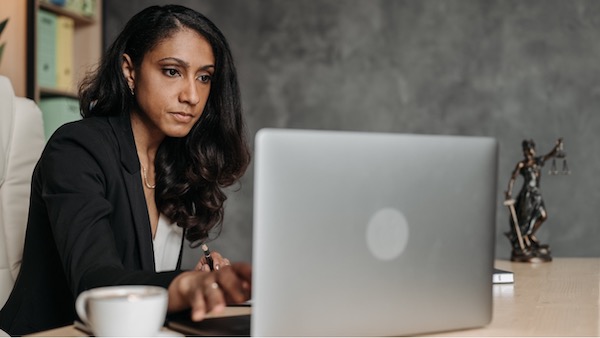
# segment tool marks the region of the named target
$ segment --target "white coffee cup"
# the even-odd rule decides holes
[[[128,286],[111,286],[92,289],[82,292],[78,297],[75,304],[77,313],[81,320],[92,332],[96,336],[157,336],[165,320],[168,302],[168,294],[165,288],[154,286],[130,285]]]

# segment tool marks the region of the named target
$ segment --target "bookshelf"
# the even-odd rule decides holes
[[[27,18],[28,22],[27,43],[27,97],[35,100],[41,109],[44,122],[44,132],[47,140],[59,126],[65,123],[80,119],[78,96],[78,85],[88,72],[94,69],[100,60],[102,49],[102,0],[28,0]]]
[[[100,59],[102,51],[102,0],[95,0],[90,3],[94,5],[91,16],[79,13],[64,6],[55,5],[48,0],[28,0],[28,7],[27,19],[29,28],[27,34],[27,83],[26,87],[27,96],[39,103],[43,98],[60,97],[76,99],[78,83],[83,79],[87,72],[94,69]],[[55,56],[56,62],[65,61],[73,66],[68,85],[60,85],[56,82],[48,86],[49,81],[41,81],[38,63],[40,59],[48,56],[41,48],[49,40],[47,36],[40,36],[48,33],[43,26],[40,30],[38,19],[38,15],[48,15],[54,17],[67,18],[66,22],[71,22],[73,27],[70,40],[67,45],[61,44],[62,48],[56,48],[56,53],[61,53],[62,57]]]

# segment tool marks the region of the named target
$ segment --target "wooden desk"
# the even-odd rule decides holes
[[[520,263],[513,263],[506,261],[496,261],[496,267],[515,272],[515,284],[494,285],[494,310],[492,322],[484,328],[431,334],[427,336],[535,336],[600,336],[600,258],[555,258],[553,262],[536,264]],[[85,334],[71,326],[38,333],[34,336],[85,336]],[[247,308],[227,308],[225,315],[235,314],[230,311],[251,311]]]
[[[492,323],[480,329],[441,333],[436,336],[548,336],[600,336],[600,314],[599,310],[600,298],[600,258],[554,258],[553,262],[536,264],[520,263],[513,263],[506,261],[496,261],[496,267],[515,272],[515,284],[494,285],[494,310]]]

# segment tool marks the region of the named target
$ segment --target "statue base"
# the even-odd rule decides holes
[[[512,247],[513,247],[511,255],[511,261],[516,262],[538,263],[551,262],[552,258],[549,245],[545,244],[540,244],[537,239],[533,235],[525,236],[522,241],[526,243],[519,244],[517,237],[511,232],[506,232],[504,233],[511,242]],[[521,250],[522,244],[526,246]]]
[[[552,262],[552,257],[549,248],[546,246],[542,246],[538,248],[522,250],[518,249],[513,249],[511,256],[511,261],[516,262],[537,263]]]

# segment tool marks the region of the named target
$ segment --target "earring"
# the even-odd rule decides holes
[[[129,88],[132,96],[134,96],[134,88],[130,87]]]

